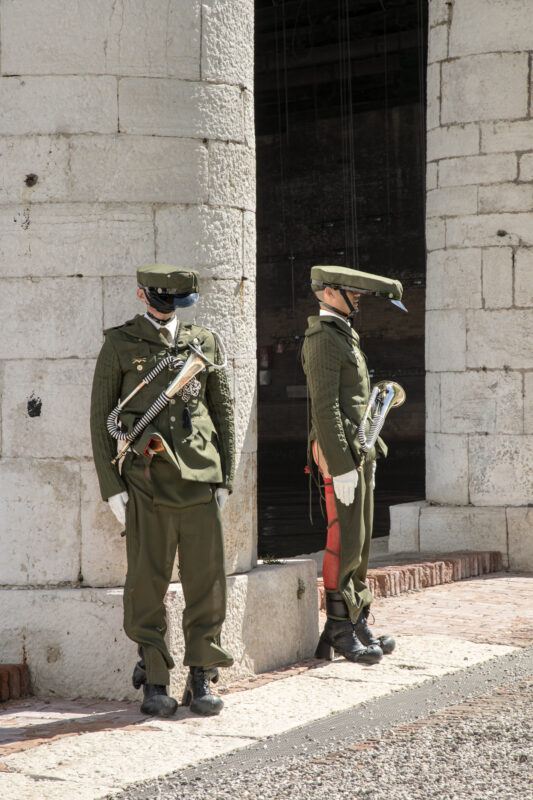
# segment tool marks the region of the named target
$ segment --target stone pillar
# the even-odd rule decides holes
[[[430,0],[427,102],[427,153],[426,440],[426,504],[409,504],[393,509],[392,548],[429,550],[492,549],[502,551],[511,568],[533,570],[533,485],[533,110],[531,100],[531,50],[533,46],[533,19],[530,0]]]
[[[105,327],[117,325],[142,309],[135,297],[135,267],[158,260],[199,270],[202,293],[196,320],[219,331],[227,346],[236,402],[238,465],[235,491],[225,511],[228,574],[247,573],[256,565],[255,282],[255,174],[253,107],[253,0],[96,0],[86,3],[55,0],[1,0],[0,151],[0,271],[2,275],[0,364],[3,393],[0,471],[0,586],[1,660],[27,659],[38,691],[120,697],[129,693],[120,671],[130,668],[135,650],[121,632],[121,588],[125,575],[125,543],[107,504],[101,503],[92,461],[89,432],[89,397],[93,370]],[[264,658],[258,642],[243,641],[245,607],[268,604],[265,578],[257,571],[230,580],[230,618],[228,636],[237,656],[236,674],[255,660],[263,669],[311,652],[312,641],[304,638],[317,616],[310,598],[314,587],[310,569],[306,565],[273,573],[299,627],[290,647]],[[172,645],[179,653],[181,590],[174,584],[169,596]],[[300,580],[310,587],[305,601],[296,598]]]

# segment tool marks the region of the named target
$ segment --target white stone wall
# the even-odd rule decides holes
[[[394,528],[392,540],[415,543],[418,535],[420,549],[500,549],[514,568],[533,569],[533,521],[526,506],[533,502],[533,128],[531,53],[533,49],[533,18],[531,0],[430,0],[427,138],[428,185],[427,200],[427,301],[426,324],[427,409],[427,501],[451,508],[407,509],[397,517],[418,522],[407,537]]]
[[[0,468],[0,586],[121,586],[125,576],[125,548],[118,525],[100,498],[91,458],[89,430],[89,395],[95,360],[102,342],[102,328],[120,323],[142,309],[135,298],[135,266],[156,260],[199,269],[204,295],[196,319],[219,330],[227,345],[237,403],[238,459],[236,490],[225,511],[228,573],[247,571],[256,561],[255,307],[255,174],[253,122],[253,3],[249,0],[98,0],[78,4],[68,0],[0,0],[0,163],[2,174],[0,185],[0,319],[1,452]],[[29,398],[42,402],[40,416],[28,416]]]

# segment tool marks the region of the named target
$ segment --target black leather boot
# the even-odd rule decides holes
[[[141,654],[141,659],[137,663],[134,668],[132,676],[132,683],[135,689],[139,689],[146,683],[147,679],[145,664]]]
[[[391,654],[395,648],[395,640],[392,636],[388,635],[375,636],[368,624],[368,620],[370,613],[370,606],[365,606],[362,611],[357,622],[354,627],[356,635],[365,646],[369,646],[376,645],[380,647],[384,654]]]
[[[373,664],[380,661],[383,654],[379,644],[365,646],[358,638],[354,630],[354,626],[349,617],[347,606],[340,592],[334,592],[326,591],[326,608],[328,617],[314,656],[328,660],[333,660],[333,653],[341,655],[350,661],[368,664]]]
[[[218,680],[218,670],[214,668],[191,667],[182,699],[183,706],[189,706],[191,711],[200,715],[211,716],[218,715],[221,711],[223,707],[223,702],[221,698],[211,693],[210,682],[216,683]]]
[[[168,696],[166,686],[146,683],[144,683],[143,688],[144,699],[141,708],[141,712],[150,716],[168,717],[172,716],[176,711],[178,707],[177,701],[173,698]]]

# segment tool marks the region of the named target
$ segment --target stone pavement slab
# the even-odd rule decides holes
[[[374,603],[378,629],[398,632],[398,650],[375,667],[350,664],[341,659],[331,663],[309,660],[277,675],[263,676],[226,688],[224,713],[218,718],[200,719],[181,707],[173,720],[146,719],[132,703],[42,701],[30,700],[8,703],[0,717],[0,795],[11,800],[96,800],[136,782],[160,776],[246,746],[329,715],[446,675],[506,654],[533,641],[532,577],[503,574],[438,587]]]

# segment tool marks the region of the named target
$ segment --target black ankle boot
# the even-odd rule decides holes
[[[223,702],[221,698],[211,693],[210,682],[216,683],[218,680],[218,670],[215,668],[190,667],[190,671],[184,692],[182,702],[183,706],[190,706],[190,710],[197,714],[209,716],[219,715],[223,707]]]
[[[370,606],[365,606],[362,611],[357,622],[354,627],[356,635],[365,646],[369,646],[376,645],[380,647],[384,654],[391,654],[395,648],[395,640],[392,636],[388,635],[375,636],[368,624],[368,618],[370,614]]]
[[[134,668],[132,676],[132,683],[135,689],[139,689],[146,683],[147,679],[145,664],[141,655],[141,660],[138,661]]]
[[[354,626],[349,617],[347,606],[340,592],[332,592],[326,591],[326,608],[328,617],[314,656],[332,661],[334,652],[350,661],[371,664],[379,662],[383,654],[379,645],[365,646],[358,638],[354,630]]]
[[[143,688],[144,699],[140,710],[145,714],[153,716],[168,717],[173,715],[176,711],[178,707],[177,701],[173,698],[168,696],[166,686],[146,683],[144,683]]]

